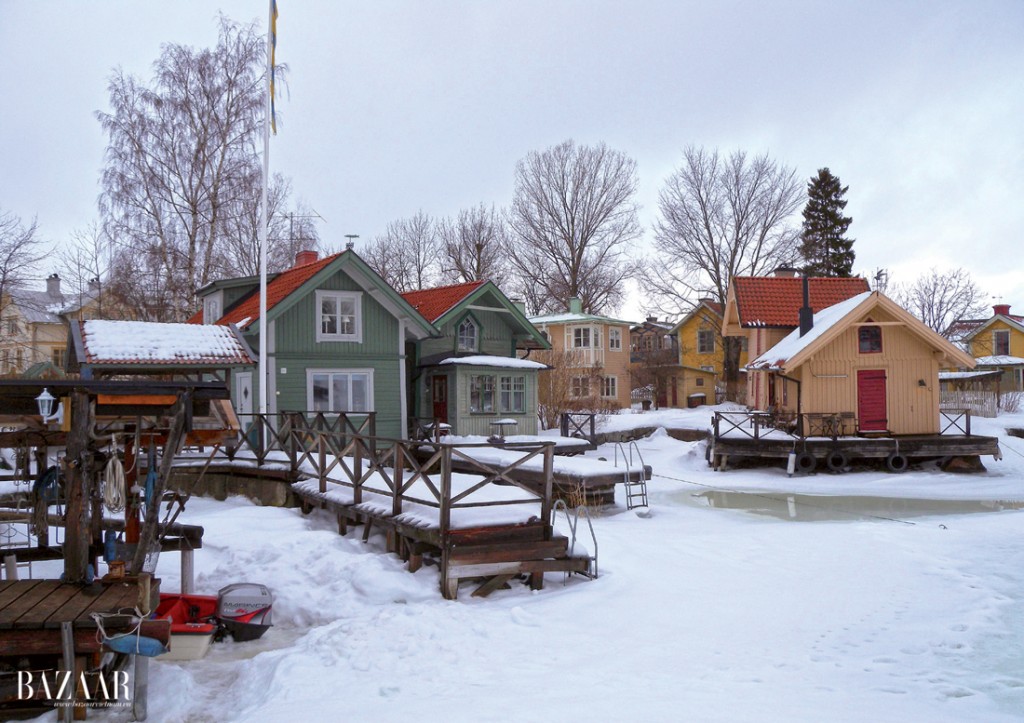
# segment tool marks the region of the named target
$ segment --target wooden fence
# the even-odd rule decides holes
[[[944,411],[951,411],[968,410],[975,416],[990,418],[996,417],[998,413],[998,391],[972,390],[945,390],[941,392],[940,401],[940,409]]]

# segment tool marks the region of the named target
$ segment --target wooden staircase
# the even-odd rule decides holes
[[[576,572],[590,576],[591,558],[583,556],[569,556],[569,538],[553,535],[551,525],[540,522],[526,524],[484,527],[454,530],[449,532],[442,551],[441,584],[443,595],[448,599],[456,599],[460,580],[470,578],[484,579],[482,584],[471,594],[482,597],[506,585],[509,580],[520,575],[529,575],[531,588],[542,589],[544,572]]]

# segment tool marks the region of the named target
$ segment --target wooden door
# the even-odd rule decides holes
[[[434,376],[432,379],[432,390],[433,418],[443,423],[448,423],[448,381],[447,376]]]
[[[886,370],[858,370],[857,374],[858,406],[859,429],[863,432],[871,432],[884,431],[888,430],[886,398]]]

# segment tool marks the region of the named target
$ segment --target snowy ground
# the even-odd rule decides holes
[[[711,471],[704,461],[703,443],[679,443],[660,431],[638,445],[656,474],[649,484],[652,513],[647,519],[618,507],[595,518],[601,578],[589,581],[549,574],[543,592],[519,584],[479,601],[464,585],[456,602],[441,599],[436,566],[409,574],[376,536],[364,545],[358,529],[340,538],[329,515],[255,506],[243,500],[192,500],[181,521],[205,526],[205,548],[195,555],[198,592],[213,593],[224,584],[245,580],[265,583],[275,591],[275,626],[260,642],[216,645],[204,661],[151,665],[149,719],[159,721],[277,721],[312,720],[535,721],[995,721],[1024,720],[1024,512],[1010,509],[977,513],[917,514],[916,499],[1024,500],[1024,439],[1001,437],[1004,461],[983,460],[990,472],[966,477],[919,469],[897,476],[875,471],[788,479],[782,469]],[[740,490],[783,501],[787,490],[816,496],[819,522],[743,510],[711,508],[699,494],[711,488]],[[706,409],[621,415],[608,424],[707,428],[710,412]],[[865,494],[893,498],[901,514],[859,514],[848,500]],[[1024,415],[975,421],[978,434],[996,434],[1006,427],[1024,427]],[[178,588],[178,556],[165,553],[158,568],[166,590]],[[115,713],[90,714],[91,719],[116,719]],[[609,457],[608,447],[589,454]]]

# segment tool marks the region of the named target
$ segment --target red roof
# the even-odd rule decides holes
[[[442,316],[486,282],[482,281],[471,282],[409,292],[400,295],[424,317],[432,323]]]
[[[341,255],[340,253],[300,266],[291,268],[279,274],[267,284],[267,311],[271,309]],[[247,326],[259,318],[260,293],[257,288],[215,322],[220,325],[235,324]],[[189,319],[187,323],[203,324],[203,313],[201,309]],[[245,325],[239,323],[245,321]]]
[[[743,327],[782,327],[795,328],[799,326],[799,310],[803,304],[803,279],[799,277],[735,277],[733,280],[740,323]],[[859,294],[870,290],[866,279],[861,277],[847,278],[816,277],[808,279],[810,306],[815,313]]]

